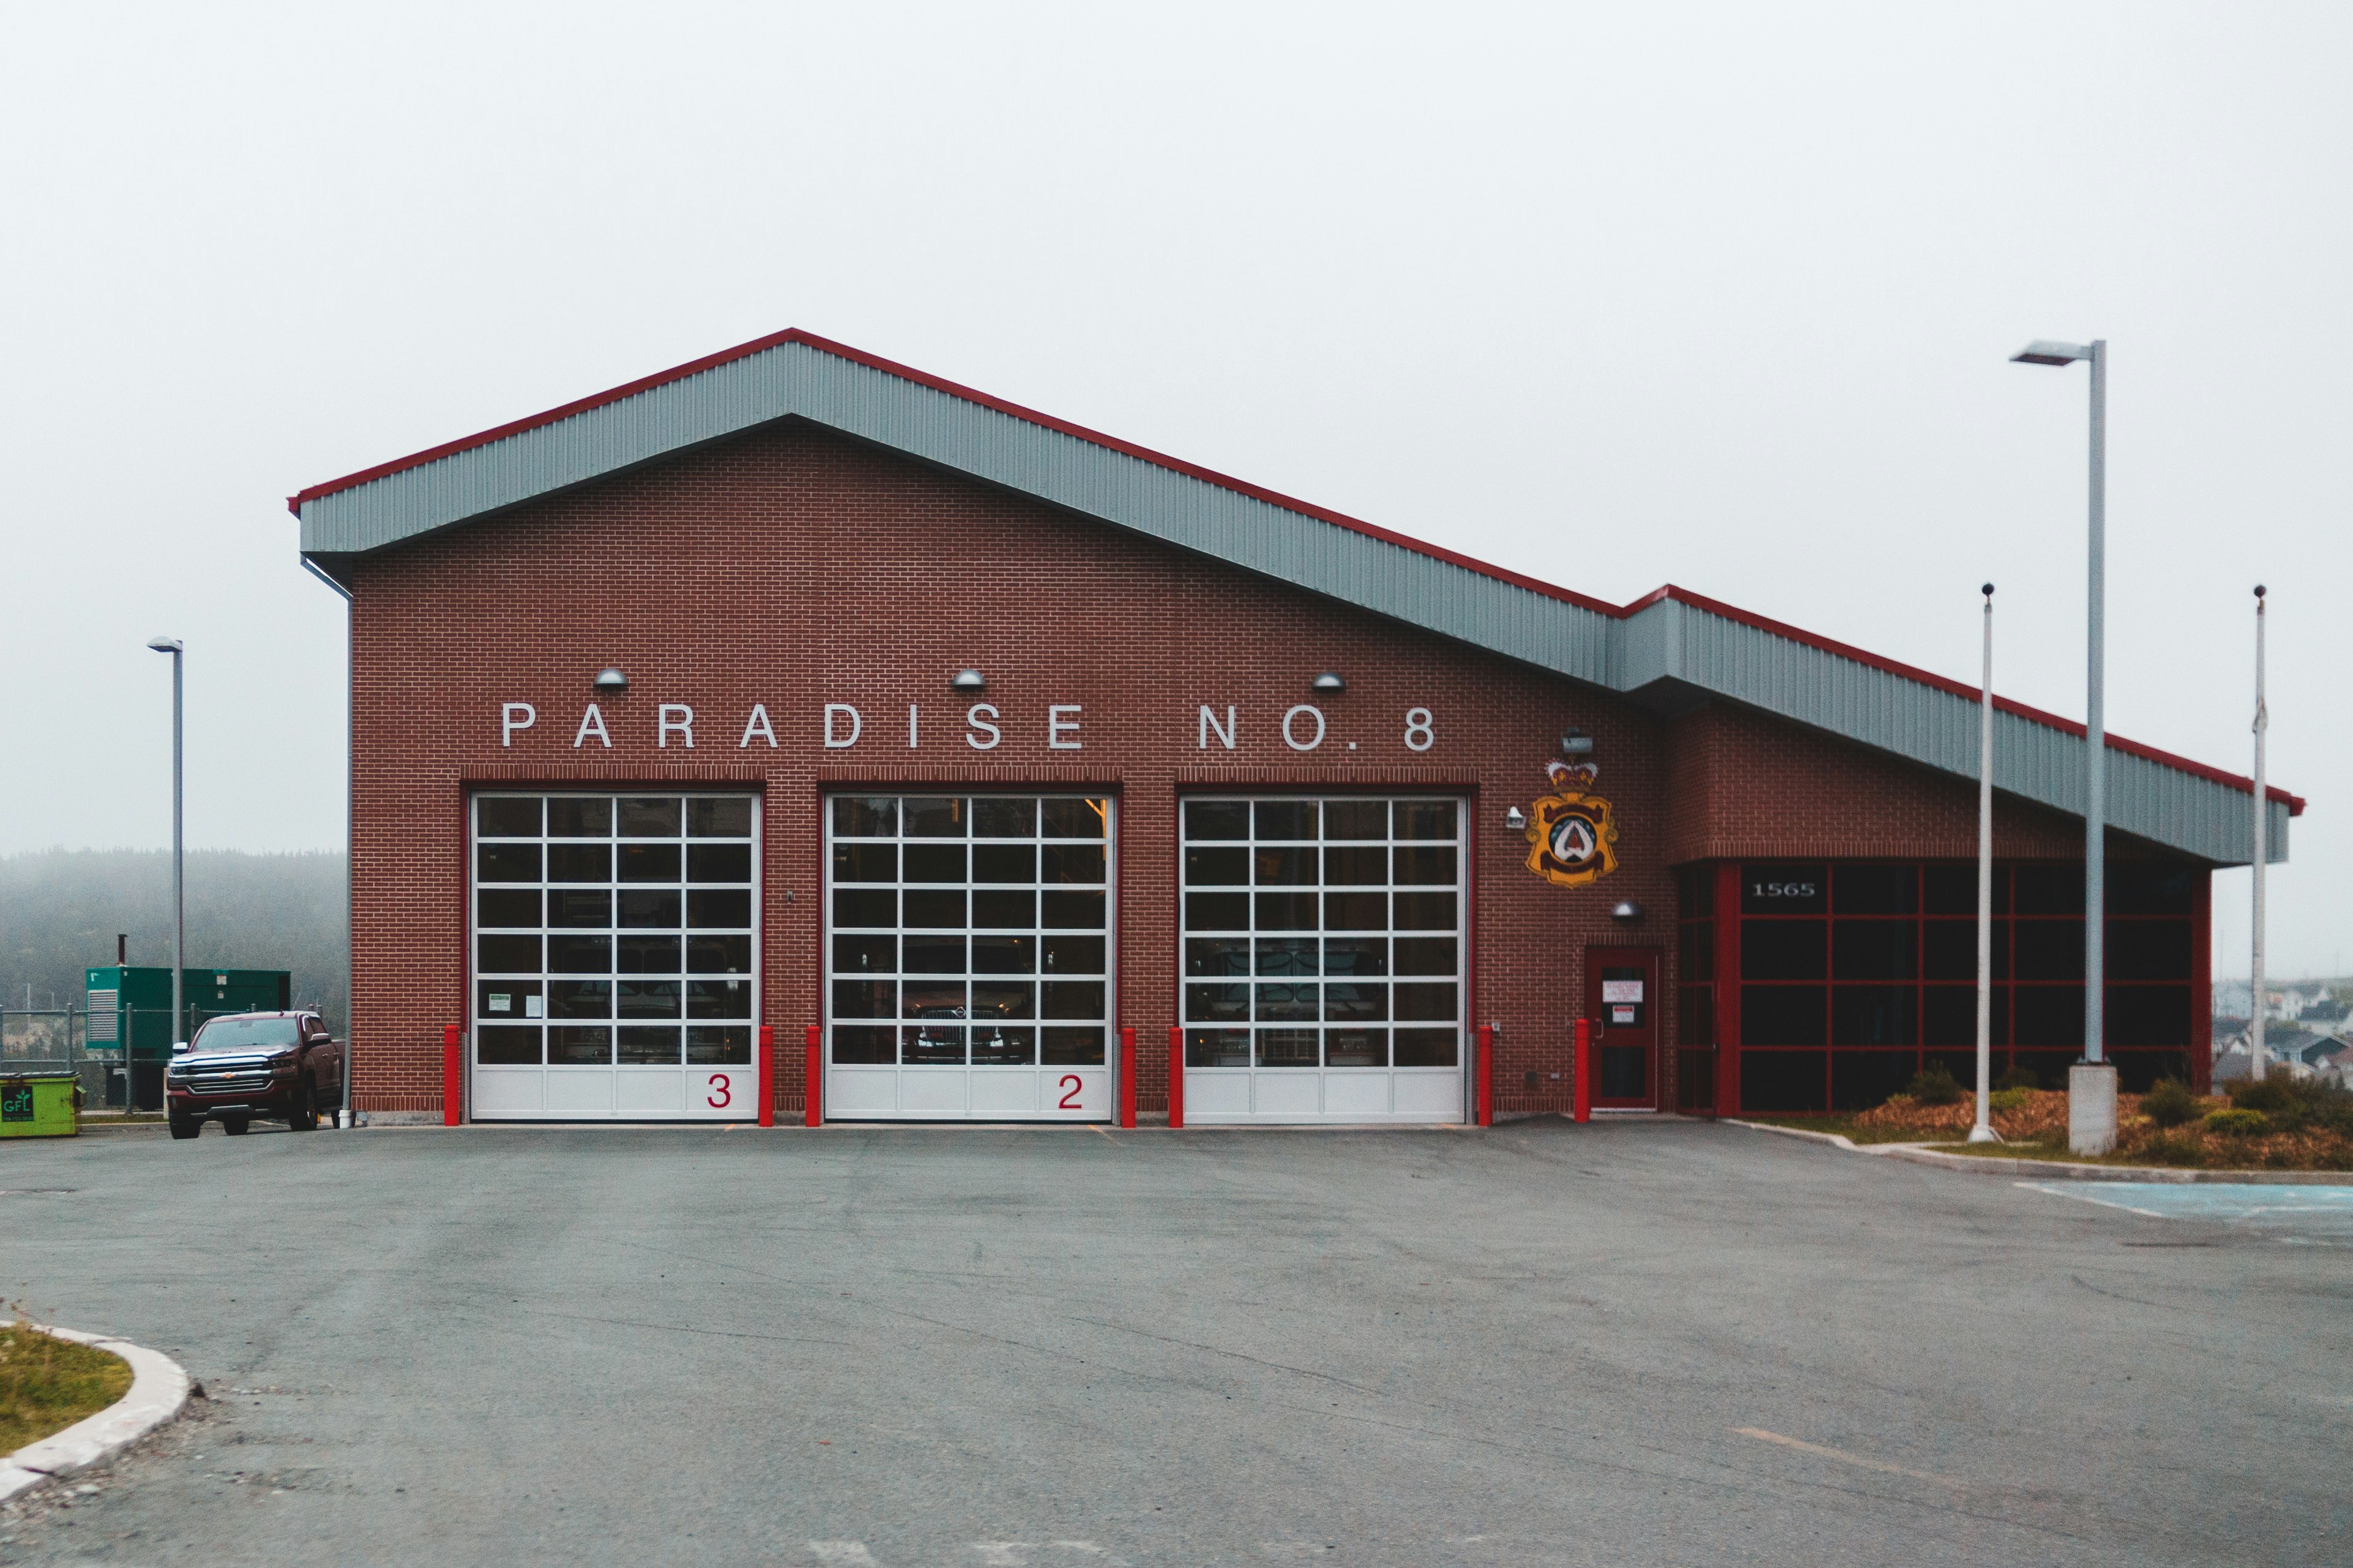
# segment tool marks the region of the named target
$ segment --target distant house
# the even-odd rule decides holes
[[[2211,1047],[2218,1053],[2246,1034],[2251,1021],[2245,1016],[2218,1015],[2211,1019]]]
[[[2267,1030],[2264,1045],[2269,1071],[2285,1068],[2292,1077],[2306,1077],[2314,1070],[2307,1061],[2306,1053],[2316,1047],[2324,1044],[2334,1046],[2337,1042],[2325,1041],[2311,1032],[2299,1027],[2282,1027],[2275,1034]]]
[[[2348,1025],[2348,1018],[2353,1016],[2353,1008],[2348,1008],[2347,1004],[2332,995],[2325,995],[2306,1004],[2298,1020],[2301,1025],[2317,1034],[2341,1040],[2353,1033],[2353,1025]]]
[[[2282,1074],[2299,1079],[2313,1075],[2321,1060],[2334,1061],[2341,1052],[2353,1064],[2353,1051],[2342,1041],[2320,1037],[2300,1027],[2284,1026],[2265,1031],[2264,1050],[2267,1075]],[[2211,1070],[2213,1082],[2219,1084],[2249,1078],[2249,1033],[2243,1027],[2229,1039],[2217,1042]]]

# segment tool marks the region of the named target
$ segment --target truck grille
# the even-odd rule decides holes
[[[188,1089],[199,1094],[216,1094],[263,1090],[269,1087],[272,1076],[268,1069],[190,1074],[180,1081]]]

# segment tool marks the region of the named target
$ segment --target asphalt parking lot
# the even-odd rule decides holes
[[[986,1564],[2341,1563],[2353,1536],[2352,1246],[2209,1213],[2170,1218],[1724,1126],[1540,1121],[1472,1131],[469,1129],[168,1140],[132,1134],[0,1149],[0,1290],[35,1314],[167,1350],[207,1387],[195,1414],[88,1479],[96,1491],[0,1519],[0,1560],[145,1563]]]

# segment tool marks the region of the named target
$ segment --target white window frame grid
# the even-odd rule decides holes
[[[745,788],[566,787],[488,788],[470,792],[467,807],[466,1078],[471,1120],[652,1120],[750,1121],[757,1118],[758,1043],[764,1001],[764,815],[762,792]],[[681,943],[679,1036],[682,1058],[677,1063],[627,1063],[618,1059],[619,1029],[633,1026],[617,1014],[618,963],[604,975],[616,987],[607,1019],[572,1021],[613,1032],[604,1064],[554,1062],[546,1031],[567,1022],[544,1015],[554,980],[593,976],[560,975],[546,968],[549,942],[557,937],[602,935],[613,942],[641,930],[618,924],[619,894],[628,889],[672,889],[679,892],[681,919],[676,928],[642,928],[642,935],[675,935]],[[487,927],[487,934],[534,934],[541,943],[542,970],[534,976],[511,975],[541,986],[543,1016],[488,1018],[481,1010],[484,982],[503,976],[480,969],[480,894],[488,889],[536,890],[542,902],[535,934],[523,927]],[[543,803],[537,837],[491,835],[488,842],[536,843],[541,850],[540,876],[535,883],[481,883],[480,857],[481,802],[534,798]],[[743,980],[750,990],[749,1020],[695,1020],[688,1016],[687,985],[694,979]],[[538,1065],[482,1063],[479,1031],[484,1025],[536,1023],[543,1035]],[[684,1060],[686,1031],[698,1024],[747,1028],[752,1050],[744,1064],[698,1064]],[[611,862],[604,882],[554,883],[547,877],[550,845],[601,842],[612,847]],[[676,843],[681,853],[678,882],[621,882],[619,846],[629,842]],[[749,845],[750,882],[696,883],[691,877],[691,847],[697,843]],[[697,928],[690,923],[689,895],[699,888],[748,891],[750,927]],[[697,934],[748,937],[751,969],[742,975],[699,973],[691,967],[691,940]],[[695,837],[689,832],[688,803],[699,798],[743,799],[750,809],[749,836]],[[614,900],[611,914],[602,928],[548,925],[547,898],[560,889],[603,890]],[[619,801],[670,798],[681,803],[677,839],[621,835]],[[547,803],[561,799],[603,799],[614,804],[605,837],[551,834]]]
[[[1257,1019],[1254,988],[1251,1021],[1239,1026],[1251,1034],[1250,1066],[1185,1068],[1187,1124],[1343,1122],[1426,1124],[1469,1121],[1473,1050],[1470,1021],[1471,802],[1457,795],[1357,792],[1278,791],[1187,793],[1178,796],[1176,828],[1177,908],[1175,982],[1178,1026],[1187,1044],[1197,1025],[1188,1017],[1187,985],[1214,983],[1260,984],[1255,948],[1258,939],[1314,936],[1319,942],[1318,987],[1331,984],[1319,960],[1323,940],[1378,936],[1390,943],[1390,972],[1379,981],[1389,989],[1388,1067],[1326,1066],[1324,1037],[1340,1024],[1261,1025]],[[1445,982],[1449,975],[1397,975],[1394,942],[1419,937],[1450,937],[1455,942],[1455,1058],[1452,1067],[1397,1067],[1395,986],[1400,982]],[[1265,891],[1314,891],[1319,898],[1314,931],[1258,929],[1258,883],[1191,885],[1187,872],[1188,849],[1240,848],[1255,873],[1255,853],[1261,846],[1316,849],[1317,881]],[[1384,882],[1335,885],[1323,879],[1322,850],[1327,847],[1371,847],[1372,838],[1324,838],[1324,805],[1377,801],[1388,806]],[[1213,981],[1187,973],[1187,942],[1193,938],[1247,940],[1252,952],[1251,974]],[[1261,1026],[1316,1029],[1319,1061],[1315,1067],[1259,1066],[1257,1035]],[[1325,926],[1323,895],[1333,892],[1382,892],[1388,915],[1381,930],[1339,931]],[[1455,898],[1455,923],[1450,931],[1398,929],[1394,896],[1398,892],[1451,891]],[[1397,883],[1394,851],[1400,847],[1453,847],[1457,874],[1452,884]],[[1194,840],[1188,836],[1187,811],[1195,804],[1241,804],[1249,807],[1249,836],[1243,839]],[[1398,803],[1451,803],[1456,814],[1452,839],[1398,839],[1394,813]],[[1258,805],[1313,802],[1318,806],[1315,839],[1259,838]],[[1197,891],[1242,894],[1250,913],[1249,927],[1194,930],[1188,896]],[[1433,1089],[1442,1078],[1450,1087],[1443,1098],[1413,1090],[1414,1104],[1399,1110],[1399,1076]],[[1365,1087],[1377,1076],[1390,1089],[1385,1103],[1373,1104]],[[1436,1020],[1411,1020],[1406,1027],[1441,1027]],[[1302,1087],[1312,1078],[1315,1092],[1311,1105]],[[1333,1079],[1357,1080],[1334,1091]]]
[[[826,1120],[1111,1121],[1114,1115],[1119,1066],[1119,801],[1115,792],[1056,789],[881,786],[832,788],[819,796],[822,820],[821,1036]],[[896,1061],[891,1064],[837,1063],[833,1057],[836,1027],[891,1026],[895,1041],[911,1019],[837,1018],[834,1010],[834,981],[886,976],[837,974],[835,937],[859,933],[892,935],[902,963],[908,935],[959,937],[967,943],[965,985],[987,979],[972,970],[969,943],[975,936],[1028,934],[1038,942],[1040,965],[1027,977],[1039,990],[1036,1058],[1027,1065],[972,1061],[968,1015],[959,1025],[967,1031],[966,1060],[961,1064]],[[1095,839],[1050,837],[1042,833],[1043,803],[1053,799],[1100,802],[1103,805],[1103,923],[1100,930],[1043,926],[1042,897],[1052,890],[1091,890],[1093,885],[1029,883],[975,881],[969,854],[976,846],[1092,844]],[[1056,976],[1103,983],[1103,1062],[1097,1066],[1045,1063],[1043,1030],[1055,1025],[1083,1025],[1088,1021],[1043,1017],[1043,942],[1054,931],[1103,938],[1105,967],[1100,975]],[[893,881],[845,884],[851,890],[891,891],[899,914],[892,927],[838,926],[835,913],[834,850],[838,839],[850,843],[890,843],[897,847]],[[1039,804],[1029,837],[980,837],[967,826],[962,837],[911,836],[906,829],[906,800],[1027,799]],[[1034,894],[1032,923],[1026,928],[973,926],[969,900],[976,889],[1027,889]],[[911,846],[958,844],[967,850],[966,877],[961,883],[907,882],[905,851]],[[905,892],[960,889],[967,900],[966,920],[959,928],[909,927],[903,922]],[[889,798],[900,804],[891,838],[837,834],[835,801]],[[1024,1103],[1015,1079],[1025,1074],[1031,1079],[1035,1103]],[[960,1101],[951,1105],[947,1079],[962,1074]],[[890,1104],[880,1104],[880,1077],[892,1074]],[[886,978],[902,987],[911,977],[900,967]],[[917,976],[944,983],[955,976]]]

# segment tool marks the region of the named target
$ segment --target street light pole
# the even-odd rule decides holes
[[[2268,808],[2265,773],[2265,748],[2268,722],[2264,689],[2265,588],[2259,584],[2254,589],[2256,630],[2256,699],[2253,723],[2253,826],[2251,976],[2250,1074],[2253,1081],[2262,1081],[2265,1076],[2264,1037],[2265,944],[2265,867],[2268,852]]]
[[[1979,772],[1978,898],[1978,971],[1975,1121],[1968,1141],[1974,1143],[2000,1142],[1989,1121],[1993,832],[1992,784],[1993,705],[1992,672],[1994,584],[1986,583],[1981,589],[1984,595]]]
[[[172,1019],[168,1044],[176,1043],[185,1026],[184,997],[185,944],[184,854],[184,762],[183,644],[179,639],[158,636],[148,643],[148,648],[172,656],[173,679],[173,892],[174,923],[172,982]],[[135,1109],[135,1075],[129,1039],[123,1043],[126,1080],[126,1110]]]
[[[2012,357],[2013,363],[2063,366],[2080,360],[2090,363],[2085,843],[2085,879],[2084,1057],[2070,1075],[2070,1146],[2078,1153],[2107,1153],[2116,1140],[2115,1072],[2105,1064],[2104,1011],[2105,752],[2104,698],[2106,341],[2078,344],[2037,340]]]

